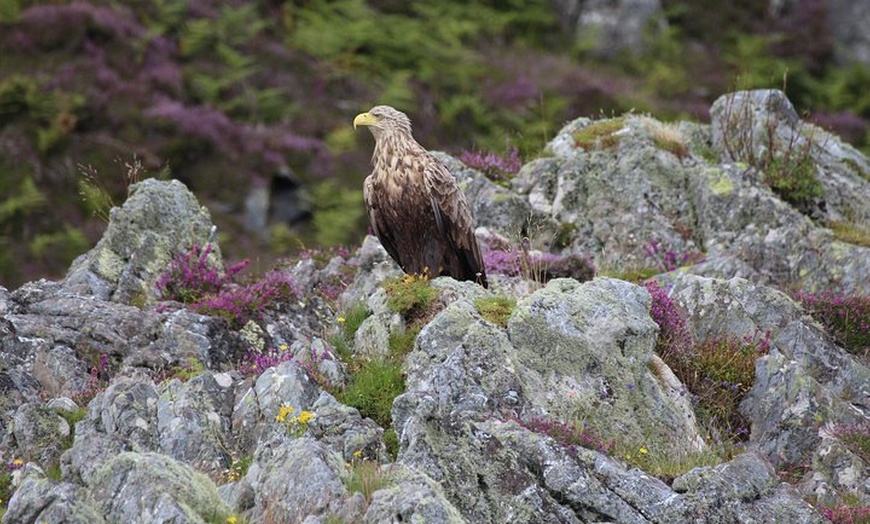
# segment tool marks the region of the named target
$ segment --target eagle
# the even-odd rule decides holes
[[[484,287],[488,286],[479,246],[475,237],[473,219],[465,196],[444,164],[420,145],[412,135],[410,119],[403,113],[389,106],[380,105],[354,117],[353,127],[368,126],[375,139],[372,161],[373,171],[364,181],[364,202],[374,232],[388,253],[407,274],[447,275],[456,279],[476,282]]]

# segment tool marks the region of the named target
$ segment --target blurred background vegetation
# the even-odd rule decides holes
[[[503,152],[517,148],[524,161],[534,158],[565,121],[581,116],[608,116],[633,110],[664,119],[706,120],[710,102],[730,89],[780,87],[807,117],[870,152],[870,67],[848,57],[832,30],[832,0],[786,0],[599,2],[603,11],[584,11],[586,2],[566,0],[290,0],[229,1],[195,0],[96,0],[56,1],[0,0],[0,285],[12,288],[38,277],[60,278],[72,259],[92,246],[104,230],[110,205],[124,202],[129,184],[145,176],[172,176],[186,183],[208,207],[220,229],[222,249],[229,259],[251,258],[264,271],[275,257],[306,247],[356,243],[366,231],[360,185],[370,170],[371,137],[350,127],[354,115],[376,104],[391,104],[411,115],[417,137],[426,147],[456,154],[469,149]]]

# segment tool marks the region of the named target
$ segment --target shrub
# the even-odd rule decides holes
[[[816,294],[807,292],[797,292],[795,297],[811,315],[825,327],[847,351],[853,354],[867,356],[870,352],[870,297],[859,295],[843,295],[830,292],[824,292]]]
[[[298,297],[296,286],[285,273],[278,271],[270,271],[261,279],[252,283],[242,285],[233,282],[235,276],[247,266],[248,260],[232,265],[225,271],[208,259],[211,252],[211,245],[205,247],[193,246],[189,251],[177,255],[166,272],[157,280],[157,287],[162,298],[177,301],[187,305],[196,312],[223,318],[235,329],[239,329],[250,321],[260,319],[265,309],[279,303],[285,303]]]
[[[870,228],[857,224],[846,222],[830,222],[825,225],[833,231],[836,238],[840,241],[863,247],[870,247]]]
[[[842,441],[850,450],[861,458],[865,464],[870,462],[870,422],[865,420],[860,422],[848,424],[838,424],[833,427],[832,434]]]
[[[727,338],[707,340],[699,343],[694,342],[683,317],[665,291],[654,281],[645,283],[652,299],[650,315],[660,328],[655,350],[697,400],[699,414],[704,422],[727,437],[740,443],[749,438],[749,423],[739,411],[739,405],[754,382],[755,361],[769,350],[769,333],[765,333],[759,341],[755,335],[738,340]]]
[[[371,503],[373,493],[376,491],[385,487],[392,481],[391,468],[381,466],[378,462],[370,460],[362,456],[362,452],[358,451],[354,453],[354,458],[348,466],[346,473],[342,479],[345,486],[350,494],[357,493],[362,494],[367,504]]]
[[[614,440],[607,440],[584,422],[576,423],[569,423],[562,421],[543,418],[534,418],[527,420],[513,419],[523,427],[537,433],[549,436],[567,448],[572,455],[576,453],[576,447],[579,446],[606,454],[609,454],[616,444]]]

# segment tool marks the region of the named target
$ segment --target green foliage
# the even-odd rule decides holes
[[[420,330],[419,326],[415,326],[402,331],[394,331],[390,333],[388,340],[388,345],[390,353],[390,358],[395,361],[400,362],[413,348],[416,338]]]
[[[340,358],[348,362],[353,360],[353,346],[356,333],[363,321],[372,314],[364,303],[359,303],[352,306],[337,318],[341,328],[339,332],[328,339],[330,343],[336,351]]]
[[[384,281],[383,286],[387,294],[387,305],[390,310],[403,316],[406,320],[417,318],[426,314],[428,309],[438,295],[438,291],[431,285],[426,275],[407,275]]]
[[[59,415],[65,419],[69,425],[70,429],[70,434],[64,439],[63,448],[67,449],[71,448],[74,442],[76,424],[86,418],[88,411],[86,407],[78,407],[71,411],[68,411],[59,409],[54,411]]]
[[[677,452],[667,449],[661,449],[653,444],[643,445],[627,445],[618,441],[612,452],[613,456],[623,459],[631,466],[636,467],[647,473],[660,479],[669,484],[676,478],[698,467],[715,466],[729,459],[730,455],[719,450],[709,449],[702,451],[689,451]]]
[[[782,155],[769,157],[762,167],[765,183],[784,200],[799,209],[806,211],[814,199],[824,196],[823,187],[816,177],[816,167],[815,162],[809,152],[809,141],[806,147],[785,150]]]
[[[490,297],[477,299],[474,303],[478,311],[484,319],[492,323],[501,327],[506,327],[509,319],[516,306],[516,300],[502,296]]]
[[[194,357],[188,357],[184,363],[170,368],[165,371],[163,380],[170,381],[168,380],[176,379],[185,382],[201,374],[206,371],[205,365],[198,359]]]
[[[20,16],[21,10],[20,0],[0,0],[0,24],[11,24],[17,22]]]
[[[870,92],[867,88],[870,83],[870,67],[859,63],[847,68],[832,68],[830,72],[831,80],[822,84],[828,88],[824,91],[828,103],[832,109],[853,112],[866,118],[870,118]]]
[[[362,193],[361,188],[350,188],[342,187],[332,181],[327,181],[312,187],[312,194],[315,205],[312,223],[315,231],[315,239],[318,244],[330,246],[349,243],[363,217]]]
[[[593,122],[572,134],[575,141],[575,145],[586,150],[599,150],[615,148],[619,143],[620,137],[614,134],[623,129],[625,122],[624,118],[614,118]]]
[[[399,449],[399,441],[397,431],[391,427],[386,429],[383,434],[383,440],[390,460],[394,462],[397,457]]]
[[[400,364],[389,361],[370,360],[362,363],[357,371],[353,372],[348,384],[344,390],[337,392],[336,397],[342,403],[357,408],[362,416],[370,418],[382,427],[389,427],[391,423],[391,410],[394,399],[405,391],[405,387]]]
[[[800,292],[795,295],[802,305],[842,346],[846,351],[866,358],[870,353],[870,296],[864,295],[843,295],[830,292],[823,292],[816,294]]]
[[[32,178],[28,176],[23,178],[15,194],[9,196],[0,202],[0,227],[17,217],[23,217],[31,214],[40,209],[46,203],[46,198],[36,185]]]
[[[38,259],[55,258],[67,264],[79,255],[85,252],[91,245],[88,240],[80,229],[67,226],[64,230],[52,233],[37,234],[30,243],[29,247],[30,251]]]

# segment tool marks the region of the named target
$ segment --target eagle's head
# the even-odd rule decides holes
[[[355,129],[358,126],[368,126],[370,130],[376,139],[385,134],[390,135],[397,133],[411,135],[411,124],[409,118],[403,113],[389,106],[383,105],[379,105],[374,107],[367,112],[359,114],[355,117],[353,123]]]

